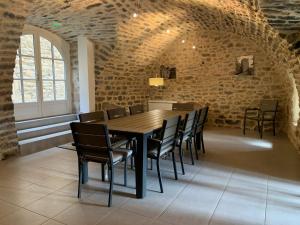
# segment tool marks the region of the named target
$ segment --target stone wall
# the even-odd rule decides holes
[[[14,116],[14,107],[11,99],[13,74],[15,63],[16,52],[19,46],[19,38],[21,34],[27,13],[27,5],[31,1],[22,1],[18,2],[12,1],[0,1],[0,159],[4,157],[8,154],[16,152],[18,149],[17,144],[18,142],[16,132]]]
[[[261,99],[278,99],[280,103],[280,112],[278,117],[280,122],[280,127],[286,126],[289,117],[290,107],[289,99],[291,98],[289,91],[293,85],[286,75],[286,66],[282,68],[278,66],[276,60],[263,49],[255,41],[234,34],[222,32],[210,32],[198,31],[200,32],[190,33],[187,37],[183,36],[171,45],[165,53],[157,60],[156,67],[156,72],[159,73],[159,66],[163,65],[177,68],[177,80],[166,80],[166,85],[162,88],[151,88],[151,98],[156,99],[173,100],[181,102],[197,102],[210,105],[209,121],[211,125],[231,127],[240,127],[243,120],[244,108],[251,106],[258,106]],[[254,55],[255,75],[249,76],[235,75],[236,63],[237,57]],[[185,43],[180,42],[185,39]],[[194,44],[195,49],[191,48]]]

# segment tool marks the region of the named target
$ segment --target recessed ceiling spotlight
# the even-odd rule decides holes
[[[184,44],[185,42],[184,38],[181,42],[182,43]]]
[[[138,17],[138,14],[137,13],[133,13],[133,17],[136,18]]]
[[[196,46],[194,44],[192,48],[195,49],[196,49]]]
[[[170,33],[170,30],[168,29],[165,31],[168,33]]]

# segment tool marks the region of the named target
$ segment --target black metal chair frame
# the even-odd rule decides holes
[[[160,137],[156,138],[158,139],[153,138],[149,138],[148,141],[148,158],[156,160],[156,164],[159,181],[161,194],[162,192],[163,194],[163,188],[161,175],[160,170],[160,158],[164,155],[170,153],[172,154],[172,158],[175,178],[176,181],[178,179],[177,170],[176,166],[174,150],[176,145],[176,141],[178,134],[179,127],[181,120],[181,116],[177,116],[170,119],[166,120],[163,121],[162,128],[160,133]],[[155,149],[155,153],[154,155],[152,149]]]
[[[204,130],[204,126],[207,121],[208,112],[209,108],[210,107],[206,106],[198,110],[196,121],[195,123],[193,136],[194,140],[194,145],[196,153],[196,158],[198,161],[198,153],[197,142],[198,142],[200,146],[200,151],[202,148],[202,153],[205,154],[205,148],[203,134]]]
[[[276,117],[278,110],[278,101],[276,100],[263,100],[261,101],[261,105],[260,107],[250,108],[246,108],[245,111],[244,115],[243,132],[244,136],[246,133],[246,123],[247,119],[250,120],[254,120],[257,122],[258,130],[261,139],[263,136],[264,122],[272,122],[273,134],[274,137],[276,133],[275,127],[276,123]],[[268,118],[268,115],[272,117]],[[252,115],[255,113],[255,116]]]
[[[107,110],[107,115],[109,120],[117,119],[119,118],[126,117],[127,115],[126,109],[123,107],[117,107],[119,108],[115,108]],[[133,158],[135,154],[136,150],[136,146],[137,144],[135,138],[132,138],[131,140],[130,138],[126,144],[126,148],[132,148],[134,152],[130,160],[131,160],[131,169],[133,169],[134,165],[134,158]],[[114,138],[118,138],[118,136],[113,135]],[[121,138],[123,138],[122,136]]]
[[[185,174],[183,160],[183,153],[182,146],[184,140],[186,143],[186,149],[189,150],[192,164],[193,165],[195,164],[192,150],[192,142],[194,129],[196,114],[197,114],[196,111],[192,111],[192,112],[186,114],[184,122],[182,127],[180,127],[178,136],[178,140],[176,145],[179,149],[179,154],[181,165],[182,170],[182,174]],[[195,148],[196,153],[197,155],[197,152]]]
[[[71,128],[75,146],[77,151],[79,176],[78,183],[78,198],[82,197],[81,196],[81,192],[83,180],[83,167],[84,163],[91,162],[101,163],[103,165],[107,164],[108,165],[110,185],[109,192],[108,207],[110,207],[112,203],[112,197],[114,177],[114,166],[121,162],[124,162],[124,185],[128,184],[127,183],[127,158],[131,155],[132,151],[127,149],[121,149],[118,151],[115,149],[113,150],[110,140],[109,133],[106,125],[102,124],[88,124],[82,123],[74,122],[70,124]],[[127,150],[127,157],[123,154]]]
[[[105,121],[105,118],[104,111],[98,111],[94,112],[84,113],[79,114],[79,119],[81,123],[92,123],[101,122]],[[122,146],[127,144],[128,140],[123,138],[124,137],[112,136],[110,134],[111,140],[109,141],[111,141],[113,149],[116,148],[118,148]],[[102,181],[105,181],[105,165],[103,164],[101,165],[102,169]]]

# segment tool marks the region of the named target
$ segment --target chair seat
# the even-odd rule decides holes
[[[158,148],[157,144],[150,142],[148,142],[148,152],[147,154],[148,158],[157,158],[165,154],[171,150],[172,150],[171,146],[170,148],[162,148],[160,152],[160,154],[158,157]]]
[[[120,148],[116,149],[113,150],[113,155],[117,154],[121,154],[122,156],[122,160],[125,160],[130,157],[133,153],[133,151],[128,149]]]
[[[254,115],[247,115],[246,118],[252,120],[262,120],[262,116],[258,117],[260,116]],[[264,118],[265,121],[272,120],[274,119],[273,115],[270,115],[266,114],[265,113]]]
[[[96,154],[88,153],[90,154],[85,154],[85,155],[83,159],[85,161],[89,161],[102,163],[106,164],[108,162],[108,158],[106,157],[102,157],[97,154]],[[113,152],[112,156],[114,165],[115,163],[123,161],[124,157],[124,154],[120,152]]]
[[[113,148],[115,147],[119,147],[123,145],[126,145],[129,141],[126,137],[122,136],[113,136],[112,138],[111,136],[111,141]]]

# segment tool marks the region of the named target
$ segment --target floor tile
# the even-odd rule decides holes
[[[78,202],[77,198],[73,198],[62,194],[56,193],[44,197],[36,201],[31,204],[25,206],[25,208],[29,210],[47,217],[52,218],[60,213],[64,210],[68,208],[73,204]]]
[[[94,205],[90,203],[79,203],[74,205],[68,209],[64,211],[57,216],[56,215],[55,220],[59,221],[65,224],[72,225],[93,225],[95,224],[101,219],[105,216],[109,214],[112,210],[105,206],[100,207],[99,205]]]
[[[14,213],[1,219],[0,220],[0,225],[38,225],[43,223],[47,221],[49,219],[47,218],[42,216],[24,209],[20,209]]]
[[[146,223],[148,219],[148,218],[123,210],[120,209],[109,215],[99,222],[97,225],[142,225]]]

